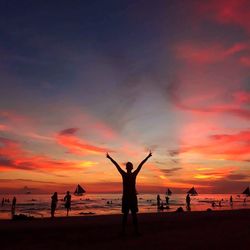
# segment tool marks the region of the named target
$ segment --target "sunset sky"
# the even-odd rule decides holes
[[[61,1],[1,0],[0,8],[0,192],[22,192],[25,185],[34,192],[72,191],[78,182],[89,192],[121,192],[121,177],[115,168],[105,156],[106,151],[124,167],[124,163],[131,161],[136,167],[151,148],[153,156],[143,168],[137,180],[138,192],[160,192],[169,187],[176,192],[181,192],[195,186],[200,193],[217,192],[242,192],[250,183],[250,0],[212,0],[206,1],[156,0],[152,1],[140,0],[87,0]]]

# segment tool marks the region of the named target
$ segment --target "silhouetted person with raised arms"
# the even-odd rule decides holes
[[[186,199],[186,204],[187,210],[191,210],[190,203],[191,205],[191,199],[189,194],[187,194]]]
[[[71,210],[71,196],[69,191],[68,190],[64,198],[65,203],[65,207],[67,211],[67,217],[69,213],[69,210]]]
[[[124,171],[115,160],[111,158],[109,154],[107,152],[107,158],[111,160],[111,161],[116,167],[119,172],[122,176],[123,182],[123,186],[122,207],[123,218],[122,223],[122,233],[125,234],[125,231],[129,210],[131,210],[135,232],[137,234],[139,234],[138,227],[137,215],[138,209],[138,205],[136,187],[136,178],[141,169],[143,165],[152,155],[151,151],[146,158],[142,161],[134,172],[132,172],[133,166],[132,162],[127,162],[126,164],[126,168],[127,172]]]
[[[51,197],[51,217],[54,218],[55,211],[57,206],[58,198],[57,192],[55,192]]]

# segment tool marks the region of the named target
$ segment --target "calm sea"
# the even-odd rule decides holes
[[[70,214],[72,216],[94,215],[113,214],[121,214],[121,194],[86,194],[82,196],[76,196],[72,195],[72,204]],[[233,195],[233,206],[230,206],[229,197],[230,199],[230,194],[203,194],[196,196],[191,196],[191,211],[204,211],[210,208],[214,210],[226,210],[244,208],[250,208],[250,197],[247,198],[243,195]],[[17,200],[16,211],[17,215],[21,213],[39,218],[46,217],[50,217],[51,194],[25,194],[21,195],[15,195]],[[138,194],[139,212],[143,213],[152,212],[158,212],[156,205],[156,194]],[[165,209],[164,212],[172,212],[181,206],[186,210],[185,201],[186,194],[176,194],[171,196],[170,195],[169,205],[169,209]],[[1,202],[3,197],[10,200],[10,203],[5,202],[3,206],[0,203],[0,219],[9,219],[10,217],[11,202],[14,195],[0,195],[0,200]],[[55,216],[65,216],[66,213],[63,200],[64,194],[59,194],[58,198],[59,198],[58,204]],[[160,194],[161,198],[165,206],[165,194]],[[215,202],[215,207],[212,207],[212,202]],[[218,206],[221,199],[221,207]]]

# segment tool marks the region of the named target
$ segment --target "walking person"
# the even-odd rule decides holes
[[[64,198],[65,203],[65,207],[67,211],[67,217],[69,214],[70,209],[71,211],[71,196],[69,191],[68,190]]]
[[[136,187],[136,178],[141,169],[143,165],[152,155],[151,151],[146,158],[142,161],[134,172],[132,172],[133,166],[132,162],[127,162],[126,164],[126,168],[127,172],[125,172],[113,158],[107,153],[107,158],[110,159],[113,164],[114,164],[121,175],[123,180],[123,187],[122,206],[122,211],[123,215],[122,224],[122,234],[125,234],[125,231],[127,222],[127,218],[130,210],[132,214],[134,228],[137,235],[139,235],[137,218],[138,206]]]

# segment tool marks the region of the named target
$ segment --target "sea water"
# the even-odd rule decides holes
[[[71,210],[69,214],[71,216],[97,215],[112,214],[120,214],[121,212],[122,194],[85,194],[82,196],[76,196],[72,195],[72,199]],[[16,209],[16,214],[24,214],[28,216],[33,216],[39,218],[46,217],[50,217],[51,195],[53,194],[19,194],[15,195],[0,195],[0,201],[4,198],[10,200],[10,202],[5,202],[3,206],[0,204],[0,219],[11,219],[11,202],[14,196],[17,198]],[[204,211],[210,208],[213,210],[224,210],[237,209],[250,208],[250,197],[247,198],[243,195],[233,195],[233,205],[231,205],[229,201],[231,194],[201,194],[197,196],[191,196],[191,211]],[[157,194],[139,194],[138,199],[139,213],[160,212],[174,212],[179,206],[186,210],[186,201],[185,203],[186,194],[174,194],[170,196],[168,208],[161,211],[157,210],[156,199]],[[55,216],[65,216],[66,212],[63,199],[66,194],[58,194],[58,202]],[[163,203],[166,208],[165,194],[160,194]],[[219,201],[221,201],[221,206],[219,206]],[[212,206],[213,201],[215,206]]]

